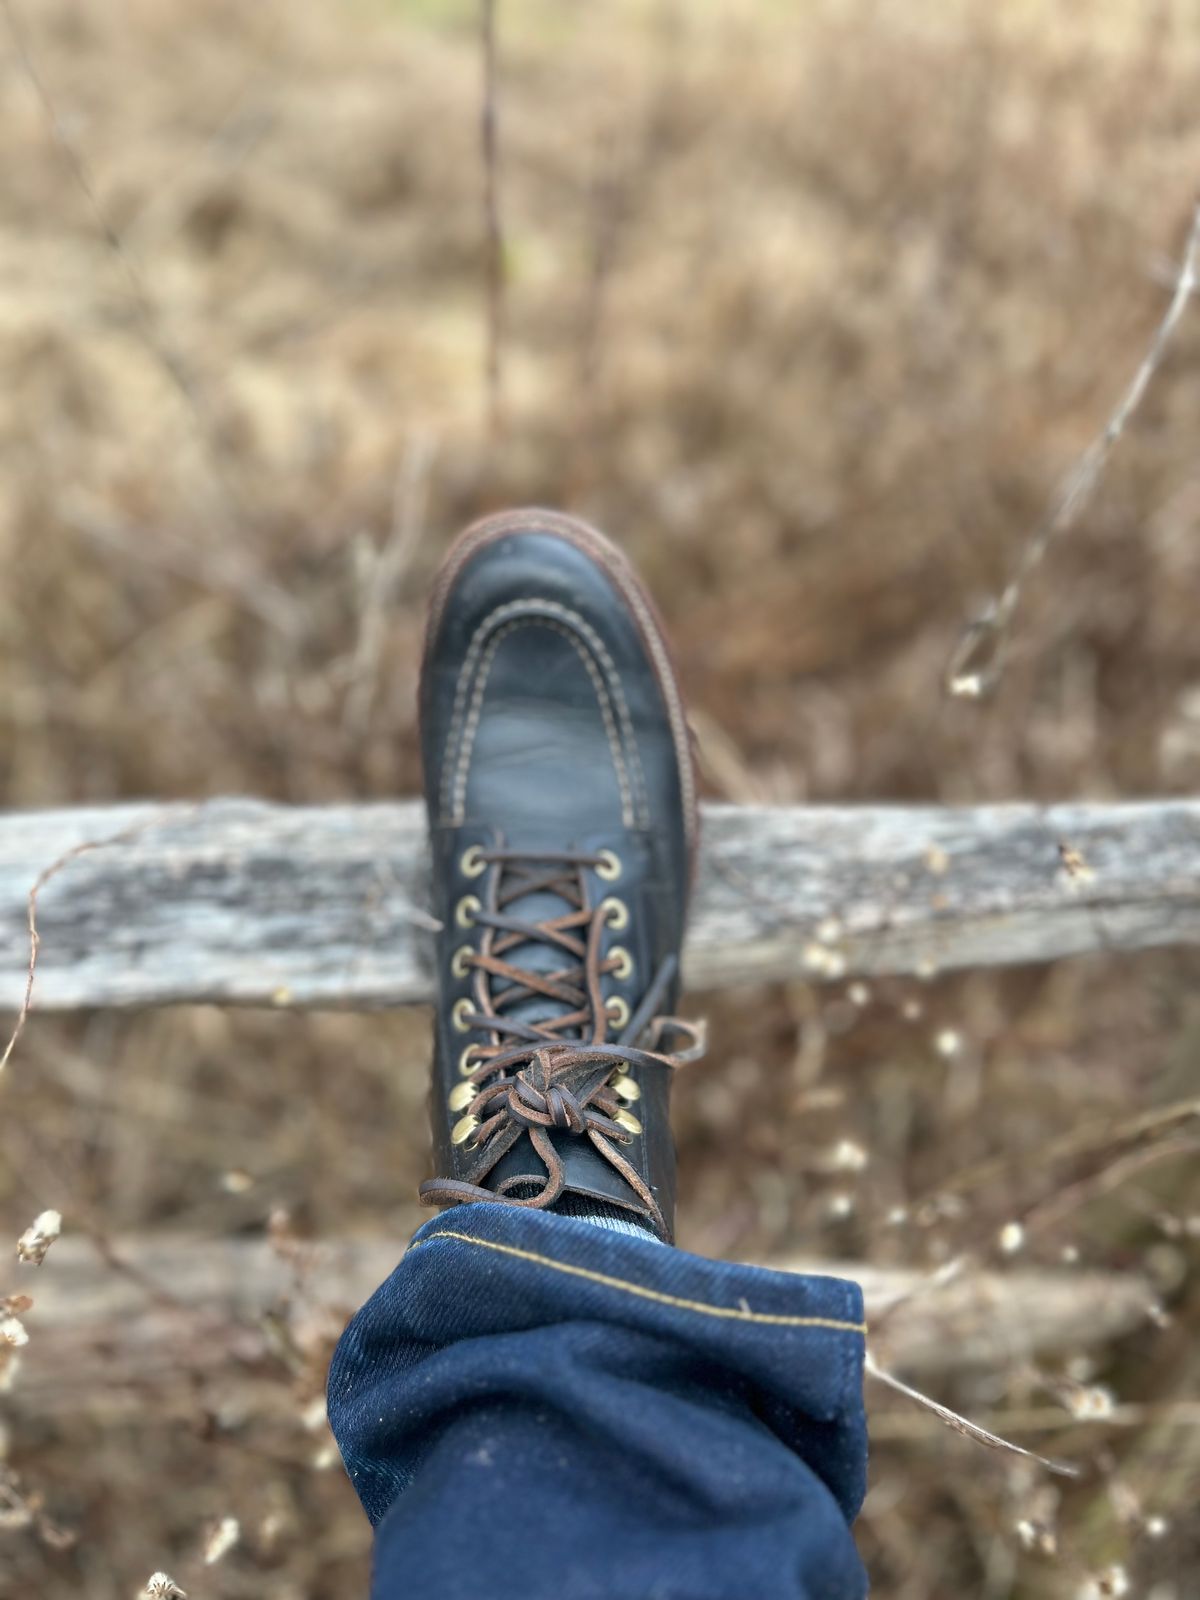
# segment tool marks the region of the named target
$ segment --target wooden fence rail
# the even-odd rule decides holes
[[[295,808],[241,800],[0,814],[0,1007],[20,1007],[30,961],[29,899],[35,889],[39,953],[34,1002],[42,1010],[202,1002],[365,1008],[425,1001],[432,995],[432,921],[427,906],[424,822],[416,803]],[[858,809],[706,807],[700,873],[684,968],[688,984],[700,989],[770,978],[905,974],[1043,960],[1093,951],[1200,942],[1200,802],[1162,801],[1141,804]],[[873,1315],[900,1297],[881,1334],[881,1354],[908,1371],[1010,1362],[1127,1333],[1146,1317],[1150,1289],[1137,1275],[1074,1271],[971,1274],[934,1292],[912,1272],[857,1263],[843,1269],[862,1279]],[[62,1396],[64,1369],[79,1375],[95,1367],[96,1332],[117,1322],[140,1331],[124,1348],[130,1371],[167,1359],[193,1308],[207,1306],[254,1322],[286,1284],[286,1272],[265,1244],[152,1237],[129,1248],[139,1267],[164,1281],[178,1306],[169,1312],[95,1260],[82,1242],[63,1241],[37,1279],[31,1324]],[[327,1302],[349,1309],[386,1273],[398,1248],[393,1240],[342,1241],[322,1251],[313,1286]]]
[[[41,944],[34,1004],[41,1009],[203,1002],[368,1008],[429,1000],[432,990],[422,814],[416,802],[296,808],[241,799],[194,804],[142,804],[0,815],[0,1008],[19,1006],[29,963],[28,896],[39,875],[54,867],[38,892],[37,921]],[[705,808],[702,862],[684,971],[690,988],[703,989],[760,979],[911,973],[1044,960],[1104,949],[1126,950],[1200,941],[1200,802],[1170,800],[1119,805],[809,808]]]
[[[263,1239],[205,1239],[151,1233],[142,1238],[117,1241],[117,1252],[172,1298],[170,1307],[148,1296],[141,1284],[114,1270],[82,1239],[65,1238],[53,1247],[44,1267],[10,1273],[5,1287],[30,1293],[28,1376],[36,1376],[40,1361],[60,1385],[74,1372],[93,1372],[99,1359],[111,1381],[177,1369],[185,1346],[191,1359],[227,1360],[230,1322],[252,1328],[295,1289],[295,1271]],[[911,1374],[1013,1366],[1050,1352],[1081,1349],[1146,1326],[1154,1294],[1142,1277],[1080,1268],[1070,1272],[1044,1270],[974,1271],[942,1285],[912,1269],[789,1258],[766,1263],[776,1269],[850,1276],[862,1285],[876,1353],[888,1364]],[[309,1307],[329,1307],[337,1323],[357,1307],[389,1273],[404,1250],[404,1232],[395,1235],[334,1239],[314,1247],[302,1279],[301,1299]],[[219,1339],[211,1330],[214,1323],[226,1329]]]

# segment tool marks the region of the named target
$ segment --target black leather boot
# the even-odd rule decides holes
[[[462,534],[443,564],[431,599],[420,693],[421,736],[433,863],[433,910],[440,920],[432,1114],[437,1179],[421,1185],[422,1201],[438,1206],[497,1200],[520,1206],[627,1216],[669,1241],[673,1233],[675,1178],[668,1102],[672,1069],[703,1049],[699,1030],[671,1016],[697,832],[695,781],[684,709],[657,613],[627,561],[603,536],[577,520],[539,509],[488,518]],[[679,1033],[689,1039],[685,1050],[667,1048]]]

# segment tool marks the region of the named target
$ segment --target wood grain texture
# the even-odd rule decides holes
[[[110,1377],[153,1374],[179,1366],[181,1359],[224,1362],[235,1347],[253,1356],[243,1334],[297,1292],[295,1271],[265,1241],[148,1234],[145,1238],[115,1242],[120,1254],[175,1299],[172,1307],[151,1299],[140,1285],[106,1264],[85,1240],[65,1238],[55,1244],[43,1267],[10,1273],[6,1288],[31,1294],[35,1306],[24,1318],[30,1334],[26,1365],[56,1371],[65,1382],[68,1364],[87,1366],[86,1353],[98,1339],[104,1346]],[[855,1263],[791,1259],[766,1263],[780,1270],[850,1277],[861,1283],[865,1298],[872,1346],[883,1365],[912,1374],[1012,1365],[1051,1350],[1076,1350],[1126,1333],[1144,1323],[1153,1292],[1139,1276],[1082,1269],[975,1272],[936,1287],[918,1271]],[[313,1247],[298,1292],[306,1313],[318,1313],[338,1328],[390,1272],[405,1248],[404,1234],[331,1240]]]
[[[367,1008],[429,1000],[433,991],[423,820],[418,803],[296,808],[243,800],[220,800],[191,805],[146,804],[0,815],[0,1007],[19,1005],[28,961],[27,897],[38,874],[84,845],[44,882],[37,905],[41,947],[34,1002],[41,1009],[207,1002]],[[1170,800],[1135,804],[940,808],[705,808],[701,867],[684,969],[689,987],[700,990],[762,979],[908,973],[1045,960],[1102,949],[1127,950],[1200,940],[1200,802]]]

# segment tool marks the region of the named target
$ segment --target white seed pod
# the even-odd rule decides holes
[[[62,1226],[62,1215],[57,1210],[49,1209],[42,1212],[22,1235],[16,1244],[17,1256],[20,1261],[37,1266],[41,1265],[50,1247],[61,1234]]]
[[[826,1153],[823,1165],[830,1171],[855,1172],[865,1169],[869,1161],[868,1153],[858,1142],[848,1139],[841,1139],[831,1146]]]
[[[210,1566],[216,1564],[236,1545],[240,1537],[240,1526],[238,1520],[232,1516],[224,1516],[211,1529],[206,1540],[204,1550],[204,1564]]]
[[[1071,1415],[1080,1420],[1102,1420],[1112,1415],[1115,1408],[1115,1399],[1112,1391],[1102,1385],[1082,1385],[1065,1393],[1064,1402]]]
[[[150,1600],[187,1600],[186,1592],[179,1587],[167,1573],[160,1571],[151,1575],[142,1594]]]
[[[1007,1254],[1014,1254],[1021,1250],[1025,1241],[1025,1231],[1022,1225],[1016,1221],[1010,1221],[999,1231],[998,1240],[1000,1249]]]

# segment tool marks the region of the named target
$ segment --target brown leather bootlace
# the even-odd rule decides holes
[[[421,1202],[437,1206],[504,1199],[507,1203],[541,1210],[555,1204],[566,1188],[563,1162],[550,1136],[550,1129],[587,1139],[628,1185],[656,1227],[668,1231],[649,1186],[621,1152],[641,1127],[623,1103],[640,1098],[639,1084],[627,1073],[630,1067],[675,1067],[704,1053],[703,1026],[656,1013],[678,967],[673,956],[664,961],[633,1013],[615,998],[606,1006],[600,987],[604,975],[627,973],[628,954],[620,949],[601,955],[604,924],[623,927],[629,911],[611,896],[591,906],[584,869],[609,866],[611,853],[517,851],[475,848],[474,863],[497,867],[489,907],[472,907],[471,922],[485,929],[479,950],[463,949],[455,959],[474,974],[474,1000],[459,1002],[461,1026],[491,1033],[491,1043],[468,1046],[475,1063],[451,1098],[451,1108],[465,1112],[451,1136],[479,1154],[466,1179],[437,1178],[421,1184]],[[508,1176],[492,1189],[483,1186],[488,1176],[526,1132],[544,1170]],[[566,906],[565,912],[537,921],[525,920],[511,908],[529,896],[549,894]],[[562,965],[541,973],[509,958],[519,946],[546,945],[562,958]],[[511,1013],[536,997],[559,1005],[562,1012],[533,1024]],[[675,1032],[691,1039],[686,1049],[667,1052],[656,1047]],[[533,1187],[535,1194],[518,1198],[514,1191]]]

